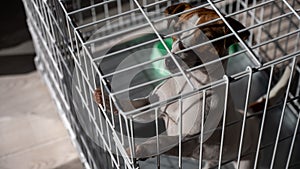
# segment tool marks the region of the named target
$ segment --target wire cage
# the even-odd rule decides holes
[[[36,54],[35,62],[54,99],[64,123],[76,148],[86,168],[96,169],[119,168],[236,168],[246,169],[255,168],[299,168],[300,164],[299,124],[300,66],[300,2],[296,0],[215,0],[184,1],[148,0],[23,0],[26,11],[28,25],[33,38]],[[204,18],[208,19],[204,22],[200,22]],[[194,59],[196,54],[200,59]]]

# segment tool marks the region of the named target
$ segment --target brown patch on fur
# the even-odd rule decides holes
[[[200,18],[197,24],[198,25],[208,22],[215,19],[220,18],[218,14],[213,10],[205,8],[199,8],[201,9],[196,9],[191,11],[187,13],[182,14],[178,16],[180,18],[169,19],[169,24],[172,20],[176,20],[176,25],[179,25],[187,21],[193,16],[196,14]],[[213,22],[199,27],[199,28],[207,37],[210,40],[218,38],[231,33],[230,29],[227,26],[223,21],[224,20],[220,20]],[[213,42],[213,45],[217,51],[219,55],[220,56],[224,56],[227,52],[228,47],[233,44],[238,42],[238,40],[233,34],[232,36]],[[165,9],[165,13],[166,15],[170,15],[178,13],[192,8],[191,4],[185,3],[179,3],[181,4],[173,5]],[[226,18],[227,22],[232,26],[235,31],[238,31],[245,28],[242,24],[234,19],[230,18]],[[249,31],[244,31],[241,33],[239,33],[239,36],[244,40],[248,39],[249,35],[250,35]],[[175,37],[173,37],[173,39],[178,39]],[[195,37],[195,41],[197,40]]]

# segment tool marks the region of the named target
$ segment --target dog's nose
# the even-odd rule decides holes
[[[174,53],[175,53],[181,50],[185,49],[185,48],[182,42],[180,41],[178,41],[173,44],[171,52]]]
[[[181,50],[185,49],[184,45],[183,45],[182,41],[179,41],[178,44],[179,49]]]

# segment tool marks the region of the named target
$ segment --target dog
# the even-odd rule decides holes
[[[209,103],[203,108],[202,104],[204,96],[201,92],[188,98],[183,101],[181,107],[177,102],[160,108],[161,116],[166,124],[166,135],[159,135],[159,146],[161,149],[157,151],[157,139],[150,139],[135,146],[134,158],[145,158],[164,153],[165,154],[179,156],[178,143],[179,111],[182,110],[181,121],[182,125],[181,152],[181,156],[199,159],[201,141],[199,135],[201,134],[202,114],[202,108],[206,112],[213,112],[220,111],[216,114],[221,114],[218,119],[210,118],[213,116],[206,115],[205,120],[205,124],[214,123],[213,127],[208,127],[202,131],[218,128],[203,135],[204,139],[202,143],[202,158],[205,162],[204,169],[206,169],[217,166],[219,161],[219,155],[222,153],[222,162],[225,161],[237,159],[240,141],[241,123],[236,123],[225,128],[222,152],[220,153],[221,144],[222,130],[217,129],[222,127],[222,118],[223,109],[218,109],[221,107],[227,107],[226,124],[237,120],[241,120],[243,116],[235,107],[229,93],[227,101],[227,106],[224,104],[224,98],[220,98],[213,90],[207,90],[206,101]],[[228,47],[239,41],[233,35],[216,41],[211,44],[206,45],[175,55],[175,53],[188,48],[206,40],[212,40],[229,34],[231,31],[222,20],[216,21],[178,35],[173,36],[173,43],[171,51],[179,62],[188,68],[190,68],[204,64],[215,59],[213,56],[222,57],[226,55],[228,51]],[[212,81],[222,78],[224,72],[217,71],[221,68],[217,66],[209,66],[186,73],[187,77],[180,75],[166,80],[154,89],[148,99],[130,101],[136,108],[141,107],[151,103],[151,100],[160,101],[173,96],[194,90],[186,82],[186,77],[193,84],[195,88],[200,88]],[[201,8],[182,14],[175,18],[168,20],[168,26],[172,27],[176,30],[183,30],[191,26],[196,26],[219,18],[219,15],[210,9],[205,8]],[[251,155],[242,156],[239,167],[242,169],[248,169],[253,168],[254,156],[250,153],[255,151],[259,125],[257,119],[248,119],[243,139],[243,147],[241,153]],[[173,15],[193,8],[189,3],[180,3],[168,7],[164,10],[166,15]],[[165,67],[171,72],[178,72],[177,67],[172,58],[165,59]],[[234,30],[237,31],[244,29],[243,25],[230,17],[225,19],[232,25]],[[100,89],[96,89],[94,94],[95,100],[98,104],[109,104],[107,99],[102,103],[102,94]],[[238,34],[243,40],[247,40],[249,36],[249,31],[243,31]],[[219,64],[226,69],[226,60]],[[114,113],[117,113],[116,108],[113,108]],[[128,148],[126,153],[131,154]],[[210,71],[211,75],[207,75]]]

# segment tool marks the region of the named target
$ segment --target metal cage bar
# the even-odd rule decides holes
[[[27,20],[33,39],[37,55],[35,60],[37,67],[51,92],[66,126],[86,168],[96,169],[105,168],[146,168],[150,166],[157,168],[167,168],[174,165],[178,168],[187,168],[193,166],[200,169],[210,162],[206,158],[206,135],[219,133],[219,150],[213,167],[228,168],[242,168],[244,157],[253,156],[253,168],[290,168],[299,166],[299,143],[299,117],[300,71],[299,64],[300,48],[299,44],[300,34],[300,4],[294,0],[266,0],[260,1],[238,0],[222,1],[224,0],[188,1],[193,7],[168,16],[162,14],[166,7],[183,1],[133,0],[109,0],[105,1],[93,0],[86,1],[76,0],[24,0]],[[181,75],[191,90],[175,94],[163,100],[155,101],[137,108],[125,110],[119,98],[126,93],[143,92],[150,86],[156,87]],[[230,37],[235,37],[238,42],[238,50],[202,64],[185,68],[177,61],[176,57],[210,44],[215,44]],[[111,87],[111,79],[157,63],[162,63],[171,58],[179,71],[160,77],[116,89]],[[222,22],[231,32],[205,42],[196,43],[173,53],[164,40],[199,29],[216,22]],[[120,58],[125,59],[131,54],[160,42],[166,52],[164,56],[141,61],[131,65],[107,71],[102,68],[105,60]],[[212,9],[219,17],[210,21],[174,31],[166,30],[166,22],[202,8]],[[169,152],[176,152],[173,157],[164,152],[164,137],[163,130],[169,131],[160,110],[171,105],[178,105],[178,117],[174,147]],[[201,106],[198,133],[185,139],[185,119],[186,100],[201,95],[199,103]],[[210,105],[211,91],[219,87],[225,87],[222,91],[225,95],[220,106],[223,114],[215,130],[205,130],[208,117],[206,107]],[[228,61],[223,78],[213,79],[199,87],[189,78],[196,71]],[[139,134],[146,134],[146,132],[153,133],[152,138],[156,158],[149,158],[144,161],[137,158],[137,147],[140,142]],[[255,118],[260,119],[257,135],[254,152],[244,152],[249,121]],[[226,157],[228,132],[235,125],[241,125],[237,136],[236,155]],[[197,146],[194,148],[196,163],[186,157],[186,149],[193,145],[187,142],[197,139]],[[230,120],[232,101],[243,109],[239,119]],[[263,101],[261,110],[253,114],[249,113],[249,104],[259,98]],[[143,127],[137,119],[148,115],[155,119],[148,123],[151,127],[143,132]],[[245,28],[236,31],[227,19],[233,18],[242,23]],[[102,105],[94,102],[94,92],[97,87],[101,92]],[[246,42],[239,34],[247,31],[251,34]],[[274,102],[274,93],[280,95],[280,91],[285,91],[281,97]],[[142,31],[150,33],[151,37],[147,40]],[[238,92],[245,94],[237,94],[236,83],[241,88]],[[269,128],[278,128],[273,134]],[[256,90],[262,90],[261,95],[256,94]],[[288,77],[284,77],[289,68]],[[260,160],[263,155],[266,161]],[[277,156],[284,151],[282,157]],[[140,38],[139,43],[134,41]],[[285,86],[279,85],[286,82]]]

